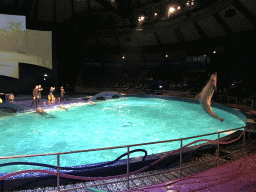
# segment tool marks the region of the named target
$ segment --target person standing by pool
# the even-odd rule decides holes
[[[64,94],[65,92],[63,86],[62,87],[61,85],[60,90],[61,93],[60,102],[64,100]]]
[[[32,109],[34,102],[36,102],[36,108],[38,104],[38,86],[37,84],[33,90],[33,100],[31,106]]]
[[[50,90],[48,100],[49,98],[49,102],[52,102],[53,100],[53,96],[54,98],[53,93],[54,90],[55,92],[55,87],[51,87]]]
[[[44,89],[40,87],[42,86],[41,85],[38,85],[38,103],[40,106],[41,98],[41,91]]]

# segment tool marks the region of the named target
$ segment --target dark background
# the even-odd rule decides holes
[[[134,87],[142,85],[146,87],[150,84],[146,79],[151,78],[172,83],[186,83],[189,90],[200,91],[212,72],[218,72],[218,90],[227,90],[229,95],[241,97],[255,97],[254,80],[254,54],[256,15],[252,8],[255,4],[254,2],[237,0],[232,1],[212,0],[207,2],[202,0],[195,1],[197,6],[185,10],[185,1],[174,1],[181,4],[184,11],[172,18],[166,18],[166,8],[160,0],[145,1],[139,0],[133,1],[129,0],[115,1],[115,6],[111,6],[110,0],[87,0],[83,1],[65,0],[61,1],[55,0],[7,0],[1,0],[0,5],[0,12],[4,14],[25,15],[26,19],[27,29],[52,31],[52,50],[53,70],[24,63],[19,64],[20,79],[16,79],[0,76],[0,92],[20,94],[31,94],[32,90],[36,84],[41,84],[43,88],[53,86],[58,87],[62,86],[71,88],[80,87],[113,87],[117,82],[119,86],[127,86]],[[210,63],[202,62],[186,63],[186,56],[199,56],[204,55],[210,58]],[[137,31],[138,23],[138,16],[142,14],[146,15],[146,21],[140,27],[142,31]],[[156,19],[150,16],[148,6],[153,14],[157,10],[160,16]],[[44,74],[48,75],[44,81]]]

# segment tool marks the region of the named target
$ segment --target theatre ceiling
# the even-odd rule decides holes
[[[123,49],[129,49],[135,47],[143,47],[150,52],[156,50],[160,47],[163,49],[178,50],[187,47],[191,50],[196,47],[209,50],[215,49],[222,51],[231,47],[241,47],[248,46],[255,42],[256,10],[256,0],[172,0],[168,1],[154,0],[0,0],[0,12],[4,14],[25,15],[27,28],[37,30],[44,30],[53,31],[53,37],[60,40],[67,39],[77,45],[93,50],[93,47],[111,47],[118,50]]]

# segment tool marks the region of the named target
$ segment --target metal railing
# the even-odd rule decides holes
[[[183,143],[185,140],[197,138],[213,135],[217,135],[218,137],[218,141],[217,145],[218,145],[216,153],[217,154],[216,161],[217,166],[218,166],[220,146],[219,148],[220,136],[220,134],[223,133],[243,129],[245,133],[246,129],[246,127],[241,127],[239,128],[229,129],[229,130],[212,133],[201,135],[184,138],[168,140],[164,141],[151,142],[138,144],[120,146],[103,148],[93,149],[74,151],[66,152],[54,153],[40,154],[26,155],[12,156],[4,157],[0,157],[0,159],[8,159],[23,158],[27,157],[46,156],[56,156],[57,160],[57,190],[58,192],[63,191],[65,191],[77,189],[82,189],[80,188],[76,188],[65,190],[60,190],[60,167],[61,155],[67,154],[78,153],[107,150],[113,149],[126,148],[127,150],[127,168],[126,179],[122,181],[108,182],[103,183],[105,184],[90,185],[90,188],[91,187],[95,187],[100,185],[104,185],[116,183],[121,182],[127,182],[127,187],[128,191],[130,189],[129,185],[129,181],[133,180],[138,178],[130,178],[131,173],[129,169],[130,155],[129,157],[130,152],[130,148],[133,147],[149,145],[153,145],[163,143],[168,143],[178,141],[180,142],[180,148],[186,147],[188,144],[183,146]],[[182,150],[179,151],[180,157],[180,164],[179,168],[171,171],[167,171],[165,172],[170,172],[174,171],[179,170],[180,174],[180,178],[182,175],[182,170],[189,167],[183,167],[182,160]],[[245,150],[245,134],[243,136],[243,146]],[[143,176],[145,177],[152,176],[150,175],[146,175],[148,176]],[[83,188],[89,187],[89,186],[85,186],[87,187],[82,187]],[[139,178],[143,178],[144,177],[139,177]],[[173,153],[176,154],[178,153]]]

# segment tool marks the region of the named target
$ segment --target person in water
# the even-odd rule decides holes
[[[89,100],[90,104],[95,105],[96,105],[94,102],[90,101]]]
[[[61,103],[60,105],[60,109],[65,109],[67,112],[68,108],[65,108]]]
[[[36,113],[38,113],[40,115],[44,116],[48,118],[56,118],[56,117],[47,113],[39,106],[36,111]]]
[[[36,111],[39,115],[46,115],[48,114],[44,111],[43,110],[41,107],[38,107]]]

